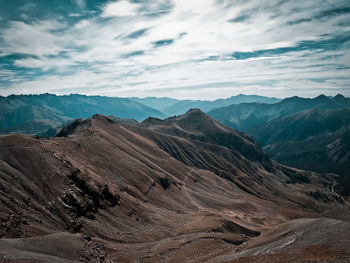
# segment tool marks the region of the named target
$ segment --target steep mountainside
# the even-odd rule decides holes
[[[318,96],[318,97],[311,99],[297,97],[293,97],[285,99],[280,102],[273,104],[249,103],[245,103],[216,109],[207,113],[211,116],[224,124],[236,129],[245,131],[252,127],[264,124],[277,118],[285,116],[309,109],[334,109],[350,107],[350,99],[346,98],[341,95],[338,95],[333,98],[330,98],[323,95]]]
[[[0,113],[0,134],[9,133],[20,133],[35,134],[43,132],[50,128],[54,128],[76,118],[87,118],[97,113],[108,115],[114,115],[123,118],[133,118],[140,121],[150,116],[161,118],[165,117],[165,115],[154,109],[129,99],[121,98],[115,98],[96,96],[87,96],[79,95],[59,96],[48,94],[40,95],[13,95],[0,98],[0,108],[2,109]]]
[[[0,219],[2,228],[0,234],[0,258],[20,262],[142,262],[233,262],[263,262],[273,258],[275,263],[290,259],[325,262],[330,259],[335,262],[344,262],[350,258],[349,223],[349,205],[344,198],[332,190],[334,177],[289,168],[268,159],[252,138],[222,125],[196,109],[182,116],[161,122],[156,119],[149,119],[140,124],[125,124],[99,114],[86,120],[76,120],[68,126],[56,137],[47,139],[20,135],[0,136]],[[242,148],[250,150],[241,153]]]
[[[342,133],[350,129],[350,108],[341,108],[343,109],[327,110],[314,109],[302,111],[298,113],[278,118],[266,124],[249,129],[248,133],[253,135],[259,142],[263,146],[280,141],[287,141],[306,140],[312,137],[317,136],[334,133]]]
[[[332,172],[342,175],[336,189],[344,194],[350,195],[350,173],[350,108],[330,110],[308,110],[284,117],[278,118],[268,123],[261,126],[251,128],[247,132],[255,137],[273,159],[291,166],[300,168],[313,170],[321,172]]]

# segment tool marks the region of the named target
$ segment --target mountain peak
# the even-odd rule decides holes
[[[320,101],[329,101],[330,99],[326,96],[323,94],[322,94],[318,96],[313,99],[313,100]]]
[[[141,122],[142,124],[151,125],[156,124],[162,122],[162,120],[157,118],[152,117],[148,117],[148,118],[144,120]]]
[[[220,126],[221,130],[223,125],[199,109],[197,108],[193,108],[189,110],[184,114],[179,116],[175,118],[178,123],[182,126],[190,127],[194,128],[195,126],[197,130],[206,130],[214,128],[216,129]]]
[[[74,132],[77,128],[79,126],[83,123],[84,123],[84,120],[82,119],[77,119],[72,122],[64,127],[56,136],[59,137],[66,137]]]
[[[291,96],[293,97],[286,98],[281,101],[281,103],[289,102],[293,102],[302,100],[302,98],[297,96]]]
[[[346,100],[346,97],[341,94],[337,94],[337,95],[333,97],[333,100],[338,101],[342,101]]]
[[[333,98],[345,98],[342,94],[338,94]]]
[[[195,112],[197,112],[204,113],[198,108],[192,108],[190,109],[185,113]]]
[[[334,98],[333,96],[333,101],[337,103],[339,105],[343,107],[345,107],[345,108],[350,106],[350,99],[348,98],[347,98],[341,94],[337,94]]]
[[[218,145],[223,146],[231,150],[235,150],[251,161],[260,161],[268,170],[271,164],[267,157],[252,138],[236,130],[230,128],[224,125],[200,110],[201,109],[192,108],[182,115],[168,118],[164,120],[158,120],[153,118],[149,118],[142,122],[142,126],[146,127],[153,130],[171,135],[179,136],[190,139]]]
[[[203,112],[198,108],[193,108],[189,109],[186,113],[181,116],[186,117],[190,116],[195,115],[199,117],[200,116],[208,116],[207,114]]]
[[[108,117],[104,115],[98,114],[94,114],[96,115],[93,115],[92,119],[99,120],[105,122],[113,123],[113,122],[112,118]]]

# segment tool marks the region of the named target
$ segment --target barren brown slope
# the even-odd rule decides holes
[[[63,137],[43,139],[19,135],[0,136],[0,214],[1,226],[0,255],[19,262],[67,262],[77,260],[84,262],[107,262],[108,258],[116,262],[180,262],[189,261],[200,262],[213,259],[221,260],[218,256],[226,255],[229,260],[241,244],[249,244],[251,239],[292,219],[334,214],[340,218],[346,218],[348,206],[338,195],[329,191],[324,185],[329,183],[316,175],[283,167],[273,162],[268,170],[257,159],[254,163],[238,151],[227,146],[163,133],[147,128],[117,124],[107,117],[97,115],[87,120],[76,122],[62,133]],[[306,176],[312,183],[286,184]]]

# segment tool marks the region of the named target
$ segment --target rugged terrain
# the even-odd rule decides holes
[[[256,139],[264,149],[273,159],[290,166],[321,172],[336,173],[340,175],[334,189],[344,195],[350,195],[350,173],[350,108],[341,108],[343,109],[327,110],[313,109],[282,117],[276,119],[263,125],[251,128],[247,132],[256,138]]]
[[[265,124],[275,119],[300,112],[305,110],[316,109],[324,110],[346,108],[350,107],[350,99],[340,94],[333,97],[326,97],[324,94],[314,98],[304,98],[296,96],[284,99],[280,102],[271,104],[261,103],[243,103],[236,105],[232,105],[225,107],[217,108],[208,112],[209,115],[226,125],[239,130],[246,131],[256,126]]]
[[[130,120],[124,122],[114,118],[97,115],[85,120],[77,120],[64,128],[57,137],[45,138],[21,135],[4,135],[0,137],[0,218],[1,222],[0,257],[3,262],[250,262],[348,262],[350,258],[350,223],[349,204],[345,198],[332,190],[336,175],[312,173],[287,167],[270,160],[251,137],[223,125],[199,110],[190,110],[184,115],[163,120],[150,118],[141,123]]]

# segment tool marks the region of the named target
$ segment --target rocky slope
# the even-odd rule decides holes
[[[1,223],[0,256],[6,262],[189,262],[229,262],[236,259],[245,262],[260,262],[256,255],[273,258],[275,263],[286,257],[305,258],[326,262],[331,257],[336,262],[344,262],[349,259],[349,205],[343,197],[331,190],[333,176],[307,172],[286,167],[268,159],[252,138],[222,125],[199,111],[193,110],[183,116],[162,121],[150,118],[141,124],[116,123],[113,119],[100,115],[84,120],[78,120],[69,125],[56,137],[47,139],[21,135],[0,136],[0,219]],[[328,253],[318,252],[326,245]]]

